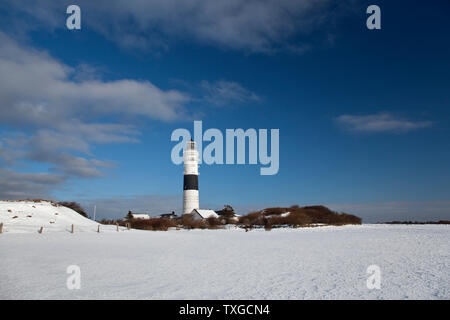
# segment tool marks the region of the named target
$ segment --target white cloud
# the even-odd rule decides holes
[[[282,48],[301,52],[307,46],[305,42],[292,41],[292,37],[308,34],[332,22],[340,13],[341,6],[344,7],[344,3],[337,4],[329,0],[193,0],[189,1],[171,0],[107,0],[80,0],[76,3],[82,8],[82,28],[88,28],[103,34],[114,41],[125,47],[141,48],[156,47],[165,49],[174,42],[192,40],[220,47],[251,52],[269,52]],[[52,28],[64,28],[65,24],[61,22],[61,8],[69,4],[58,1],[40,0],[32,1],[26,5],[10,0],[8,3],[10,11],[25,12],[32,17],[34,24],[38,21]],[[328,38],[328,34],[324,34],[324,42]]]
[[[57,186],[61,185],[66,179],[60,175],[51,173],[20,173],[8,169],[0,168],[0,199],[14,199],[37,198],[47,197],[49,192]]]
[[[57,61],[44,52],[37,51],[32,48],[22,46],[4,34],[0,33],[0,102],[2,114],[0,122],[38,125],[57,126],[60,121],[84,116],[90,119],[104,115],[127,114],[166,121],[175,120],[182,116],[184,111],[183,105],[190,100],[188,95],[176,90],[163,90],[148,81],[137,81],[128,79],[113,81],[88,80],[76,82],[70,79],[77,71]]]
[[[26,192],[40,195],[51,189],[50,184],[57,186],[68,179],[98,177],[102,176],[102,169],[112,167],[112,162],[94,158],[90,149],[91,144],[116,143],[133,143],[138,141],[139,131],[128,122],[134,118],[144,118],[165,121],[178,120],[184,113],[184,106],[190,99],[188,95],[176,90],[163,90],[148,81],[137,81],[128,79],[113,81],[103,81],[90,77],[85,78],[86,68],[82,68],[81,77],[77,77],[77,71],[51,57],[48,53],[22,45],[0,31],[0,124],[9,128],[8,133],[3,135],[0,141],[0,158],[4,167],[20,167],[25,170],[24,160],[51,165],[48,173],[36,174],[26,174],[4,169],[0,175],[0,184],[7,185],[9,190],[4,190],[3,195],[22,197]],[[119,123],[124,116],[127,124]],[[20,179],[15,182],[11,180],[6,183],[6,179]],[[37,189],[31,193],[32,187]],[[46,177],[45,184],[41,182]],[[106,116],[108,121],[103,121]]]
[[[380,113],[368,115],[341,115],[335,119],[338,125],[345,129],[350,131],[371,133],[388,132],[406,132],[429,127],[433,124],[431,121],[416,121],[399,118],[388,112]]]
[[[204,92],[204,96],[203,99],[208,103],[213,105],[220,106],[236,103],[257,102],[261,100],[259,96],[243,87],[243,86],[236,82],[227,81],[223,80],[220,80],[215,82],[203,81],[199,84]]]

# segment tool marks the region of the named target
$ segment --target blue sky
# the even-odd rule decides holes
[[[182,168],[171,163],[170,152],[175,143],[170,141],[171,132],[178,128],[193,129],[193,120],[202,120],[204,129],[253,128],[280,128],[280,171],[274,176],[259,176],[259,165],[202,165],[200,169],[200,202],[202,207],[218,208],[229,203],[243,212],[274,205],[321,204],[360,215],[367,221],[402,219],[450,219],[450,150],[449,146],[450,94],[450,52],[448,19],[449,1],[434,1],[432,5],[422,1],[343,1],[338,3],[329,1],[240,1],[218,2],[134,1],[80,2],[83,29],[68,31],[65,25],[67,1],[4,1],[0,6],[0,67],[1,71],[0,172],[0,198],[41,197],[82,202],[91,209],[96,203],[100,217],[122,216],[128,209],[158,213],[181,208]],[[381,7],[381,30],[367,30],[365,9],[372,3]]]

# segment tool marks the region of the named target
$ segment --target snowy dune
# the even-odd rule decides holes
[[[69,231],[72,224],[78,227],[79,231],[92,229],[94,231],[98,223],[84,217],[71,209],[46,201],[39,202],[27,201],[0,201],[0,223],[4,223],[4,233],[11,233],[37,232],[40,227],[44,227],[44,232]]]
[[[99,223],[81,216],[80,214],[69,208],[63,206],[59,206],[51,202],[47,201],[36,202],[30,201],[0,201],[0,223],[4,224],[3,229],[3,233],[7,234],[12,233],[35,233],[43,226],[43,233],[64,232],[70,231],[73,223],[76,232],[96,232]],[[101,226],[102,231],[115,231],[115,226]]]
[[[206,230],[155,232],[148,231],[90,232],[7,233],[0,235],[0,271],[0,299],[187,299],[450,299],[450,227],[441,225],[396,226],[382,225],[364,225],[360,226],[324,227],[297,229],[254,230],[246,233],[242,230]],[[66,268],[70,265],[78,265],[81,269],[81,290],[68,290],[66,286]],[[381,268],[381,289],[369,290],[366,286],[366,268],[374,263]]]

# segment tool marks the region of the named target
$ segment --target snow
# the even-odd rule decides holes
[[[0,223],[4,223],[3,233],[13,233],[36,232],[43,226],[43,232],[66,232],[70,230],[72,223],[77,231],[96,231],[98,224],[94,221],[84,217],[70,208],[59,206],[54,203],[47,201],[36,202],[30,201],[0,201]]]
[[[445,225],[371,225],[290,229],[254,230],[247,232],[241,229],[211,230],[185,230],[162,232],[133,230],[118,232],[89,232],[94,225],[86,226],[86,230],[72,234],[68,232],[15,233],[14,225],[8,224],[9,232],[0,235],[0,271],[0,299],[228,299],[450,299],[450,227]],[[81,290],[69,290],[66,286],[67,275],[66,270],[69,265],[78,265],[81,270]],[[369,275],[365,272],[370,265],[378,265],[381,270],[381,289],[369,290],[365,284]]]
[[[133,214],[135,213],[132,214],[133,218],[138,219],[150,219],[150,216],[147,214]]]
[[[217,218],[219,217],[215,211],[214,210],[202,209],[194,209],[192,212],[192,213],[197,212],[203,219],[207,219],[213,217],[213,218]]]

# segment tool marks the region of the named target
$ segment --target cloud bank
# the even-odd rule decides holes
[[[78,0],[77,4],[82,10],[82,28],[88,28],[102,34],[123,47],[134,48],[154,48],[165,49],[177,42],[189,40],[226,49],[268,53],[280,49],[301,52],[308,46],[308,40],[299,40],[298,37],[308,35],[333,22],[342,12],[341,8],[346,6],[347,1],[338,3],[328,0],[219,0],[212,1],[206,0],[181,1],[177,0],[107,0]],[[54,28],[65,28],[61,14],[71,2],[65,1],[35,0],[24,5],[12,0],[3,3],[9,11],[28,14],[34,25],[38,23]],[[328,38],[324,33],[323,38]]]
[[[115,167],[113,162],[103,159],[97,159],[92,153],[92,144],[135,143],[139,142],[140,131],[136,124],[148,120],[167,122],[178,121],[185,118],[188,103],[195,100],[199,104],[222,105],[230,103],[240,103],[257,100],[257,95],[242,87],[239,83],[222,80],[214,82],[203,81],[199,88],[199,96],[195,97],[186,92],[174,89],[165,90],[146,80],[123,79],[114,81],[102,81],[94,68],[83,64],[80,69],[71,67],[55,59],[48,53],[20,43],[0,31],[0,125],[7,131],[0,135],[0,191],[0,198],[41,197],[71,178],[92,178],[104,176],[105,169]],[[43,173],[22,174],[18,172],[28,167],[31,162],[46,165],[48,169]],[[13,178],[20,179],[22,183],[12,183]]]
[[[141,117],[163,121],[174,121],[183,115],[185,105],[190,99],[188,94],[175,90],[163,90],[148,81],[123,80],[109,81],[73,79],[77,71],[51,57],[48,53],[24,46],[0,32],[0,124],[9,129],[0,139],[0,160],[3,167],[20,165],[24,160],[51,165],[45,174],[22,174],[9,169],[1,169],[0,174],[1,187],[0,197],[5,198],[28,196],[39,196],[70,178],[89,178],[102,176],[101,169],[113,166],[110,162],[95,158],[90,151],[90,144],[117,143],[129,143],[138,141],[139,131],[130,124],[104,121],[104,117],[111,119],[122,117]]]
[[[406,132],[431,127],[433,122],[429,121],[416,121],[399,118],[388,112],[380,113],[368,115],[344,115],[338,116],[335,120],[339,126],[346,130],[356,132],[376,133],[387,132]]]

